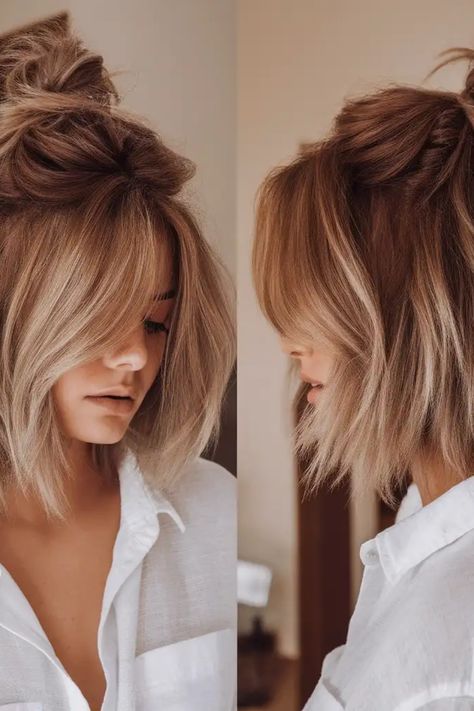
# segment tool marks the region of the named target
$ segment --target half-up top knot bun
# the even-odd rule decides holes
[[[42,20],[19,27],[0,36],[0,101],[13,101],[25,97],[40,97],[41,91],[73,94],[93,98],[101,103],[110,103],[111,99],[118,102],[119,98],[115,88],[103,66],[103,61],[101,56],[84,48],[81,41],[71,34],[69,16],[66,11]]]
[[[70,32],[68,13],[61,13],[34,23],[23,26],[0,36],[0,213],[5,214],[32,202],[53,205],[80,204],[108,182],[109,187],[118,190],[140,182],[145,189],[157,190],[163,195],[175,195],[194,172],[194,165],[165,146],[154,131],[118,106],[120,98],[100,55],[84,48],[80,39]]]
[[[103,358],[136,343],[158,363],[153,383],[147,386],[141,406],[119,440],[85,435],[94,470],[113,482],[122,456],[129,447],[150,486],[169,487],[217,436],[222,404],[235,358],[231,276],[206,240],[182,187],[194,175],[194,163],[168,147],[146,119],[120,107],[119,97],[99,54],[87,50],[71,31],[67,13],[62,13],[0,35],[0,409],[0,515],[8,508],[7,488],[15,486],[40,498],[48,515],[64,520],[70,509],[63,482],[70,471],[69,433],[63,430],[54,386],[63,374],[80,365],[93,364],[96,379],[106,367]],[[167,333],[151,326],[154,311],[172,288],[175,303],[169,304]]]
[[[468,102],[474,103],[474,49],[466,47],[451,47],[439,53],[439,57],[445,55],[448,57],[434,67],[425,78],[425,80],[432,76],[438,70],[448,64],[461,60],[467,60],[469,64],[464,86],[463,90],[459,93],[459,98]]]
[[[302,414],[296,430],[295,451],[307,465],[304,480],[315,489],[325,480],[334,484],[349,480],[354,498],[373,488],[389,506],[396,506],[402,488],[415,463],[433,454],[464,478],[474,472],[474,207],[473,184],[474,148],[474,49],[455,47],[441,53],[448,56],[423,81],[447,63],[468,59],[469,68],[460,90],[454,91],[391,82],[369,93],[346,97],[327,135],[307,145],[291,162],[274,168],[259,187],[252,264],[257,297],[263,312],[278,332],[294,343],[320,347],[334,356],[330,376],[316,408],[306,406],[307,387],[299,387],[294,405]]]

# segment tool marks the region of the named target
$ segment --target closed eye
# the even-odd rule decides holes
[[[162,322],[158,322],[150,320],[145,320],[144,323],[147,330],[152,333],[164,332],[168,334],[170,330]]]

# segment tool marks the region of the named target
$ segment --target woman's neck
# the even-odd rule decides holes
[[[470,475],[468,474],[464,475],[448,466],[440,457],[425,454],[423,457],[420,456],[411,468],[411,475],[419,491],[423,506],[431,502],[443,494],[449,489]]]
[[[111,497],[116,498],[119,494],[119,487],[118,476],[113,483],[108,483],[92,465],[90,454],[90,446],[80,442],[73,442],[68,453],[73,471],[72,476],[65,478],[64,487],[67,498],[70,503],[70,511],[67,517],[68,525],[79,523],[104,506],[104,502]],[[6,508],[8,512],[8,517],[2,517],[0,523],[11,525],[21,525],[45,528],[62,528],[64,524],[56,520],[48,520],[41,503],[36,497],[26,496],[16,487],[12,487],[6,494]]]

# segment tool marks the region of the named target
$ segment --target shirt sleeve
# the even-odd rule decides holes
[[[463,696],[461,697],[449,697],[437,699],[431,701],[418,707],[417,711],[474,711],[474,697],[468,696]]]

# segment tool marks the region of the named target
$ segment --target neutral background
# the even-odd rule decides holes
[[[290,443],[287,399],[284,390],[285,359],[279,351],[276,337],[257,311],[249,277],[249,259],[255,189],[268,170],[274,165],[292,157],[300,142],[318,139],[327,131],[345,96],[372,90],[388,81],[419,84],[438,61],[436,54],[449,46],[474,46],[474,4],[469,0],[400,0],[395,3],[384,0],[239,0],[238,5],[238,269],[239,311],[238,449],[240,557],[271,565],[275,578],[267,621],[279,632],[281,651],[294,657],[298,652],[297,625],[298,618],[297,591],[296,487]],[[360,543],[375,534],[375,497],[351,505],[352,586],[354,599],[361,578]],[[425,85],[460,90],[467,64],[458,62],[440,70]]]
[[[235,200],[236,145],[235,34],[236,29],[235,4],[232,0],[144,0],[137,2],[122,0],[2,0],[0,7],[0,31],[5,31],[20,23],[33,20],[61,10],[69,10],[73,26],[83,38],[86,46],[102,54],[107,68],[124,72],[114,80],[122,95],[124,107],[140,114],[160,133],[168,145],[197,163],[197,174],[191,183],[188,193],[208,237],[233,275],[235,275]]]

